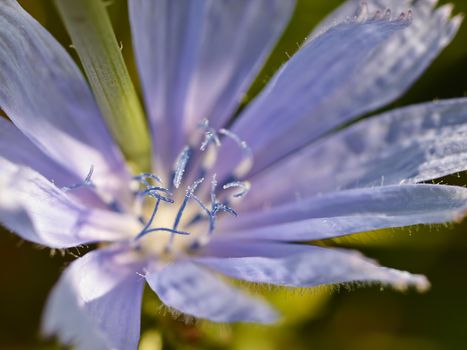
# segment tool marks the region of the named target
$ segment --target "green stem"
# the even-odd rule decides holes
[[[56,5],[64,21],[66,27],[71,37],[73,45],[79,56],[101,111],[111,132],[115,138],[125,156],[136,171],[150,171],[151,143],[142,107],[125,64],[104,4],[101,0],[55,0]]]

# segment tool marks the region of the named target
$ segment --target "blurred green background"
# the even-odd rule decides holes
[[[323,288],[296,291],[279,289],[255,290],[266,295],[287,315],[284,323],[273,328],[247,325],[218,326],[207,323],[188,325],[159,312],[157,299],[149,292],[144,303],[142,350],[159,349],[334,349],[448,349],[463,349],[467,347],[467,226],[465,222],[457,225],[391,230],[355,236],[332,243],[357,248],[386,265],[427,275],[433,286],[428,293],[420,295],[415,292],[399,293],[374,287],[339,291]],[[50,289],[67,263],[84,251],[73,250],[65,256],[58,255],[52,256],[49,249],[41,249],[20,240],[11,233],[0,231],[0,349],[60,349],[56,344],[41,340],[38,330],[42,306]],[[467,22],[454,41],[407,94],[390,107],[395,107],[440,98],[467,96]],[[334,0],[299,0],[297,9],[290,25],[248,96],[253,96],[287,58],[287,54],[292,54],[317,22],[342,1]],[[70,42],[50,0],[22,0],[23,6],[44,25],[68,48]],[[113,0],[109,8],[118,38],[123,44],[123,52],[135,79],[125,0]],[[467,185],[467,177],[465,173],[438,180],[451,184]],[[467,13],[467,0],[454,0],[455,12]]]

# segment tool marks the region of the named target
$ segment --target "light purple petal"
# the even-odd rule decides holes
[[[424,290],[429,287],[429,283],[424,276],[411,274],[407,272],[383,267],[371,260],[364,257],[358,252],[301,245],[271,244],[248,242],[243,243],[250,255],[246,255],[242,257],[212,257],[196,258],[197,262],[225,275],[238,279],[256,283],[262,283],[285,286],[302,287],[310,287],[320,285],[354,282],[365,282],[380,283],[384,285],[389,285],[397,289],[405,289],[409,286],[413,286],[420,290]],[[242,242],[234,247],[237,251],[242,251]]]
[[[45,177],[47,179],[54,183],[57,187],[61,187],[79,183],[84,181],[52,159],[34,144],[13,124],[5,119],[0,118],[0,158],[4,158],[14,164],[29,167]],[[104,208],[107,206],[94,191],[71,191],[70,195],[84,204]]]
[[[315,115],[326,116],[326,119],[333,118],[335,123],[341,123],[358,116],[386,105],[402,95],[416,80],[423,73],[427,67],[450,42],[456,33],[461,23],[461,16],[450,19],[452,8],[450,4],[435,10],[433,8],[437,1],[425,0],[420,1],[380,0],[375,2],[369,1],[368,12],[373,13],[378,10],[384,12],[387,7],[394,11],[393,15],[398,15],[402,11],[406,11],[410,8],[413,14],[413,20],[410,26],[392,36],[369,57],[368,61],[360,67],[359,72],[349,80],[342,84],[341,89],[314,111]],[[352,0],[344,5],[351,3],[357,8],[359,1]],[[341,20],[346,17],[342,15]]]
[[[260,68],[270,50],[286,25],[294,6],[294,0],[206,0],[184,1],[156,0],[152,1],[134,0],[129,2],[134,46],[140,74],[143,85],[146,104],[152,123],[156,152],[167,154],[165,162],[173,162],[185,143],[184,132],[191,133],[198,122],[204,118],[209,118],[214,126],[221,126],[233,113],[246,90]]]
[[[462,219],[467,213],[467,189],[462,187],[438,185],[400,185],[341,191],[312,197],[269,209],[262,212],[241,214],[236,220],[231,220],[219,227],[219,234],[214,238],[219,240],[254,239],[261,239],[283,241],[305,241],[323,239],[360,232],[413,225],[442,223]]]
[[[340,116],[332,113],[324,113],[320,106],[329,103],[335,103],[334,94],[342,89],[360,70],[369,60],[372,53],[395,33],[407,27],[410,21],[404,19],[394,20],[382,19],[344,22],[332,28],[303,46],[282,68],[272,79],[261,95],[256,98],[239,118],[232,128],[252,149],[255,155],[254,173],[299,147],[311,141],[339,123]],[[233,147],[223,158],[219,173],[225,176],[226,169],[239,158],[238,149]]]
[[[65,271],[50,295],[43,317],[43,334],[49,336],[56,335],[61,342],[80,350],[116,349],[120,350],[137,349],[140,333],[140,325],[141,303],[144,281],[137,273],[141,271],[141,263],[130,253],[114,251],[109,249],[93,251],[74,261]]]
[[[89,88],[78,68],[69,55],[44,28],[23,10],[15,0],[3,0],[0,9],[0,106],[14,123],[26,135],[42,150],[80,178],[84,178],[92,164],[95,168],[94,181],[110,191],[121,192],[126,190],[121,181],[127,173],[123,160],[105,126]]]
[[[241,322],[270,323],[276,320],[277,314],[262,300],[248,296],[242,292],[230,286],[205,269],[190,261],[178,261],[147,274],[146,279],[150,286],[157,294],[163,303],[179,312],[199,318],[206,319],[216,322]]]
[[[61,165],[52,159],[27,138],[14,124],[3,118],[0,118],[0,157],[4,158],[13,163],[24,166],[29,167],[38,172],[46,178],[53,182],[58,186],[65,186],[71,183],[76,183],[83,180],[71,173]]]
[[[22,238],[43,245],[54,248],[63,248],[79,245],[90,242],[127,239],[139,231],[141,224],[132,216],[96,209],[88,208],[74,201],[65,193],[48,180],[36,172],[29,168],[16,165],[0,157],[0,186],[1,190],[0,203],[0,223],[17,234]]]
[[[248,200],[241,204],[245,210],[273,205],[308,197],[316,193],[332,191],[343,188],[379,186],[403,183],[415,183],[440,177],[467,169],[467,99],[457,99],[423,104],[395,110],[363,121],[330,136],[317,143],[312,145],[274,165],[266,171],[250,179],[253,185],[248,195]]]
[[[192,130],[201,119],[208,118],[213,127],[222,127],[232,114],[281,33],[288,22],[295,4],[295,0],[258,0],[254,1],[244,0],[211,0],[198,63],[194,72],[187,103],[187,131]]]

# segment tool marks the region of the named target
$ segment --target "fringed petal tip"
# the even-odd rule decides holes
[[[401,12],[398,16],[394,16],[393,12],[389,7],[382,11],[380,10],[373,11],[375,12],[370,11],[369,6],[367,1],[361,1],[358,9],[354,16],[347,17],[347,22],[355,22],[360,23],[364,22],[377,20],[394,21],[400,21],[411,22],[413,18],[413,13],[411,9],[407,9],[405,12]]]
[[[425,276],[421,275],[415,275],[405,271],[387,269],[392,271],[397,273],[393,274],[394,279],[388,280],[386,275],[386,279],[364,280],[358,280],[341,282],[325,285],[331,287],[331,291],[347,290],[352,291],[356,289],[371,287],[380,288],[381,292],[387,289],[403,293],[413,290],[418,293],[425,293],[429,291],[431,287],[431,284]],[[319,288],[324,285],[317,285],[310,288]]]
[[[367,266],[366,277],[365,276],[361,279],[356,277],[354,281],[357,282],[367,283],[369,285],[378,285],[382,287],[386,287],[391,288],[399,292],[405,292],[412,289],[419,293],[425,293],[431,288],[431,284],[426,276],[418,274],[414,274],[409,272],[379,265],[377,261],[366,257],[361,253],[353,250],[352,255],[362,261],[366,261]],[[362,264],[362,270],[364,267]]]
[[[442,19],[447,23],[449,36],[453,36],[458,30],[464,18],[464,14],[461,13],[454,16],[453,15],[454,5],[450,3],[447,4],[442,6],[437,9],[437,12]]]
[[[419,10],[424,8],[430,11],[436,10],[446,20],[451,18],[454,8],[454,4],[450,3],[442,5],[437,9],[435,9],[439,1],[437,0],[425,0],[423,1],[418,1],[418,3],[414,5],[414,8],[408,8],[404,11],[400,12],[396,12],[389,7],[383,8],[384,4],[376,5],[378,4],[372,4],[372,1],[361,1],[357,10],[356,11],[354,16],[347,17],[347,20],[362,22],[373,19],[405,19],[411,21],[416,13],[414,15],[415,10]],[[464,15],[459,15],[452,18],[452,20],[456,19],[455,22],[461,21]],[[375,5],[377,9],[372,9],[370,5]]]
[[[387,273],[386,280],[382,281],[382,285],[387,285],[393,288],[398,291],[402,292],[412,288],[413,289],[420,293],[424,293],[428,291],[431,287],[430,283],[426,276],[417,274],[412,274],[406,271],[402,271],[393,269],[387,269]]]
[[[464,19],[465,15],[463,13],[459,13],[451,19],[450,23],[452,32],[457,32]]]
[[[408,9],[404,12],[397,13],[396,17],[395,12],[388,8],[384,10],[378,10],[372,11],[369,9],[368,2],[362,1],[358,9],[354,15],[349,15],[338,20],[337,19],[329,25],[322,28],[317,29],[307,37],[304,44],[311,42],[315,38],[320,36],[329,30],[344,23],[345,24],[357,24],[374,23],[375,21],[384,22],[389,22],[398,25],[406,26],[410,25],[413,20],[413,9]]]

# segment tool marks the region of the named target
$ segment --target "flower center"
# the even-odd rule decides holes
[[[136,249],[146,254],[157,256],[170,256],[178,254],[190,254],[203,247],[212,237],[215,232],[217,220],[223,215],[230,215],[237,216],[237,212],[230,205],[242,199],[250,189],[250,183],[238,180],[247,173],[252,165],[252,154],[248,146],[235,134],[225,129],[216,130],[210,127],[208,121],[204,120],[199,126],[204,132],[204,138],[198,147],[186,146],[177,157],[170,177],[171,181],[166,184],[157,175],[150,173],[144,173],[134,177],[131,187],[134,193],[133,212],[138,218],[142,225],[141,231],[133,233],[132,244]],[[224,179],[219,182],[213,169],[217,158],[218,151],[222,145],[221,138],[232,139],[242,152],[243,158],[233,171]],[[61,188],[65,192],[84,187],[96,188],[91,178],[95,168],[92,166],[83,182]],[[117,211],[119,206],[116,202],[108,205]]]
[[[208,121],[204,120],[200,125],[204,132],[204,137],[199,147],[187,146],[181,151],[174,165],[170,181],[167,186],[156,174],[144,173],[134,177],[134,190],[135,196],[134,211],[144,226],[134,237],[135,246],[145,253],[161,256],[171,256],[175,254],[189,254],[204,246],[211,238],[215,232],[217,220],[224,215],[238,216],[236,212],[231,206],[233,202],[240,200],[246,195],[249,189],[249,183],[238,180],[239,176],[243,176],[252,164],[252,157],[248,146],[236,135],[225,129],[215,130],[209,126]],[[243,159],[227,180],[223,180],[219,183],[212,169],[216,161],[222,137],[228,138],[234,141],[242,151],[244,155]]]

